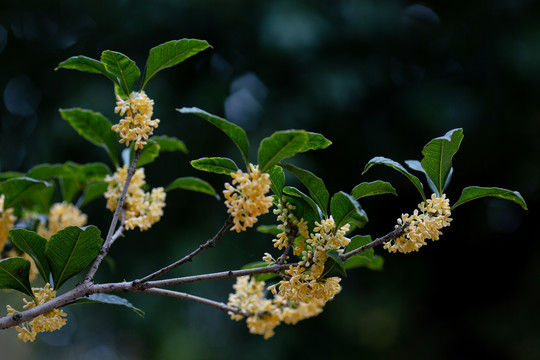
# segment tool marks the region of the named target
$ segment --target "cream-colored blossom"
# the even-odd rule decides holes
[[[141,188],[146,184],[144,171],[143,167],[136,170],[128,188],[124,204],[125,212],[125,225],[126,229],[133,229],[138,226],[141,231],[149,229],[155,223],[161,219],[165,205],[166,193],[162,187],[154,188],[149,192],[146,192]],[[112,211],[115,211],[122,192],[123,187],[127,177],[127,167],[125,164],[122,168],[118,168],[116,172],[111,176],[107,175],[105,180],[108,184],[108,188],[104,195],[107,200],[107,208]]]
[[[234,224],[230,229],[239,232],[246,230],[247,227],[252,227],[257,221],[257,216],[267,213],[272,205],[273,196],[264,196],[269,192],[271,183],[269,174],[261,172],[257,166],[250,164],[248,173],[243,173],[240,169],[235,173],[230,173],[233,179],[232,184],[225,183],[225,190],[223,191],[225,198],[225,204],[228,209],[228,213],[232,215]]]
[[[87,224],[87,215],[82,212],[79,208],[72,204],[64,202],[60,203],[56,203],[50,208],[48,216],[48,224],[40,223],[37,230],[38,234],[49,240],[52,235],[61,230],[69,226],[83,226]]]
[[[271,299],[266,298],[264,291],[266,285],[264,281],[259,281],[252,277],[247,276],[237,277],[236,283],[233,287],[236,292],[229,295],[229,300],[228,305],[244,311],[250,314],[246,319],[246,323],[250,332],[254,334],[263,335],[266,340],[274,335],[274,329],[282,322],[289,324],[295,324],[299,321],[307,318],[315,316],[321,313],[326,301],[319,299],[313,299],[308,302],[296,302],[286,299],[279,295],[276,295]],[[245,318],[245,317],[236,313],[230,312],[231,319],[239,321]]]
[[[117,124],[112,126],[112,130],[119,133],[121,138],[119,143],[125,143],[127,147],[133,141],[135,144],[135,149],[141,149],[145,144],[149,136],[153,134],[153,130],[160,124],[158,119],[152,120],[154,101],[149,98],[143,90],[139,92],[132,92],[126,101],[118,96],[115,109],[115,113],[120,113],[124,118]]]
[[[438,240],[442,232],[439,230],[450,225],[451,220],[451,212],[449,202],[444,193],[440,198],[433,194],[431,198],[419,204],[418,209],[414,210],[413,215],[403,214],[399,220],[397,227],[406,223],[408,224],[403,235],[393,241],[386,242],[383,247],[390,252],[395,252],[408,253],[414,251],[418,251],[421,246],[426,245],[426,239]]]
[[[54,309],[47,313],[40,315],[33,319],[26,322],[20,326],[15,327],[18,332],[18,338],[25,342],[29,341],[33,342],[35,339],[38,333],[58,330],[66,324],[67,321],[64,317],[68,315],[60,309]],[[36,300],[29,301],[23,298],[24,304],[23,309],[29,309],[35,307],[55,298],[56,292],[51,288],[49,282],[42,288],[32,288]],[[7,304],[7,309],[8,315],[13,315],[18,312]]]
[[[0,253],[2,252],[5,246],[8,241],[9,230],[13,228],[16,218],[13,214],[13,208],[4,209],[5,195],[1,193],[0,198]]]

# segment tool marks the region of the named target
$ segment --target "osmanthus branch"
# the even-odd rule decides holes
[[[153,279],[164,274],[177,267],[187,262],[191,262],[195,256],[204,251],[210,248],[215,246],[216,242],[223,236],[225,232],[229,229],[233,222],[233,217],[230,215],[221,228],[214,237],[208,240],[191,253],[179,260],[153,273],[148,275],[143,278],[133,281],[134,285],[137,286]]]
[[[108,253],[112,244],[120,235],[115,236],[115,231],[118,220],[123,211],[124,204],[129,185],[134,175],[136,168],[136,164],[140,156],[140,149],[137,149],[134,154],[132,161],[128,169],[125,182],[112,219],[107,236],[97,256],[83,282],[92,282],[94,276],[103,260]],[[119,229],[123,229],[123,224]]]
[[[12,327],[68,304],[81,297],[99,293],[134,292],[149,292],[194,301],[216,307],[223,310],[236,312],[242,314],[239,309],[231,308],[224,304],[184,293],[161,289],[163,287],[206,281],[239,277],[240,276],[253,275],[267,273],[278,273],[292,266],[299,265],[295,263],[288,264],[276,264],[258,268],[234,270],[189,276],[162,280],[148,281],[141,282],[141,280],[119,282],[115,283],[95,284],[90,281],[84,281],[71,290],[59,296],[33,308],[28,309],[10,316],[0,317],[0,330]],[[368,249],[401,236],[407,224],[405,223],[386,235],[348,253],[340,255],[343,261]],[[203,250],[197,250],[191,254],[191,258]],[[219,232],[214,238],[222,236]]]

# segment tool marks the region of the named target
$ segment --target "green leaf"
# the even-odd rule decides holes
[[[211,46],[206,41],[193,39],[183,39],[179,40],[175,40],[164,43],[155,47],[150,50],[148,59],[146,65],[146,72],[142,87],[143,90],[150,79],[156,75],[159,71],[173,66],[206,49]]]
[[[26,253],[33,259],[40,274],[44,281],[48,283],[50,276],[50,270],[45,251],[47,240],[35,232],[20,228],[10,230],[9,233],[11,241],[17,248]]]
[[[77,56],[71,57],[64,61],[59,64],[55,69],[55,71],[62,68],[76,70],[84,72],[100,74],[104,75],[112,81],[116,83],[116,77],[108,71],[105,67],[100,61],[81,55]]]
[[[183,178],[178,178],[166,187],[165,191],[169,192],[168,191],[176,189],[181,189],[195,191],[204,193],[212,196],[219,200],[219,196],[211,185],[207,182],[201,179],[194,177],[181,177]]]
[[[315,203],[313,199],[308,196],[298,189],[294,187],[288,186],[287,186],[283,188],[283,193],[287,195],[294,196],[294,197],[303,199],[318,215],[319,213],[319,221],[322,216],[322,213],[320,207]]]
[[[195,169],[219,174],[224,174],[229,175],[237,172],[238,168],[234,161],[228,158],[216,157],[205,157],[200,159],[192,160],[190,163]]]
[[[54,287],[57,291],[65,281],[82,271],[97,255],[103,242],[100,236],[100,232],[97,227],[93,226],[80,227],[78,226],[69,226],[55,233],[47,243],[45,252],[49,262],[54,282]]]
[[[292,204],[296,207],[291,211],[297,219],[304,219],[307,223],[309,232],[313,230],[315,221],[320,223],[322,216],[320,210],[314,210],[312,205],[313,201],[309,203],[307,202],[305,197],[300,197],[285,195],[284,191],[284,197],[287,202]]]
[[[128,308],[132,310],[141,317],[145,317],[145,312],[134,306],[126,299],[115,295],[97,293],[99,294],[92,294],[86,297],[82,297],[74,300],[66,305],[71,305],[93,303],[110,304],[114,305],[123,306]]]
[[[171,137],[164,135],[160,136],[152,136],[149,140],[156,142],[159,146],[161,152],[166,151],[172,152],[176,151],[180,151],[187,155],[188,151],[187,148],[183,141],[180,140],[175,137]]]
[[[312,173],[308,171],[289,164],[281,164],[282,167],[290,172],[298,178],[307,188],[311,196],[320,208],[320,209],[326,218],[328,214],[327,210],[329,198],[329,193],[322,179],[318,177]]]
[[[107,191],[108,185],[105,181],[99,181],[93,182],[88,184],[85,188],[82,197],[82,201],[79,206],[81,207],[102,196]]]
[[[332,215],[338,229],[349,222],[353,223],[360,228],[364,226],[368,221],[367,215],[358,202],[350,195],[342,191],[340,191],[332,197],[330,206]]]
[[[241,127],[222,118],[195,107],[185,108],[177,109],[180,113],[196,115],[206,120],[215,126],[228,136],[233,141],[240,151],[246,165],[249,166],[248,155],[249,157],[249,141],[246,132]]]
[[[278,229],[276,225],[260,225],[255,229],[258,231],[262,233],[265,233],[270,234],[276,236],[282,232],[282,230]]]
[[[396,190],[390,183],[382,181],[375,181],[371,182],[364,182],[359,184],[352,189],[351,195],[357,200],[361,198],[370,196],[386,194],[392,194],[397,196]]]
[[[372,270],[382,270],[384,263],[384,258],[378,255],[375,255],[371,258],[365,256],[361,256],[364,254],[358,254],[348,259],[345,263],[345,269],[348,270],[361,267],[366,267]]]
[[[402,165],[390,159],[383,157],[374,157],[367,163],[364,169],[363,174],[364,174],[374,165],[385,165],[394,169],[406,176],[414,185],[417,189],[421,195],[424,201],[426,198],[423,189],[423,187],[419,179],[406,170]]]
[[[357,235],[353,237],[352,237],[350,242],[347,246],[346,249],[345,254],[372,242],[372,239],[370,235]],[[370,258],[373,257],[374,251],[373,247],[361,253],[362,254]]]
[[[31,289],[29,278],[29,273],[31,265],[30,261],[20,257],[10,257],[0,261],[0,289],[10,289],[19,291],[34,298],[34,295]]]
[[[333,141],[331,141],[326,138],[321,134],[312,132],[307,132],[308,136],[308,140],[304,146],[300,151],[300,152],[304,152],[312,150],[324,149],[331,145]]]
[[[420,161],[414,160],[406,160],[405,163],[410,169],[423,173],[426,177],[427,182],[429,187],[433,193],[438,194],[438,190],[436,186],[426,172],[422,167]],[[453,171],[453,169],[451,169],[451,174]]]
[[[338,277],[343,278],[347,276],[345,268],[344,263],[341,259],[337,250],[330,250],[326,252],[327,256],[327,259],[324,265],[324,269],[322,274],[320,278],[324,279],[332,277]]]
[[[77,181],[72,178],[64,177],[65,178],[60,178],[60,184],[63,200],[69,203],[72,203],[74,199],[78,192],[78,186]]]
[[[34,195],[42,191],[47,191],[48,188],[53,186],[46,182],[25,177],[21,178],[11,178],[0,183],[0,194],[5,194],[4,208],[9,208],[14,206],[21,201],[31,195]]]
[[[463,138],[463,129],[458,128],[447,132],[444,136],[433,139],[425,146],[422,152],[424,156],[421,162],[421,166],[425,171],[427,175],[433,182],[437,191],[437,196],[441,196],[443,194],[452,166],[452,159],[455,153],[459,150],[460,144]]]
[[[485,187],[471,186],[463,189],[460,197],[457,201],[451,208],[452,210],[457,207],[469,201],[484,197],[496,197],[512,201],[517,204],[521,206],[524,210],[528,210],[527,206],[525,201],[519,192],[495,187]]]
[[[116,84],[118,84],[121,90],[120,97],[127,98],[132,91],[136,81],[139,79],[140,71],[135,62],[130,59],[125,55],[121,53],[109,50],[105,50],[101,56],[101,60],[107,71],[113,74],[116,78]]]
[[[153,162],[159,156],[160,148],[157,142],[151,141],[153,140],[148,140],[147,142],[140,151],[140,155],[136,165],[137,167],[141,167],[148,164]],[[134,146],[132,145],[130,149],[130,163],[132,162],[135,154]]]
[[[287,130],[274,132],[271,136],[266,138],[261,141],[258,151],[258,161],[259,167],[262,172],[266,172],[280,161],[286,158],[291,157],[302,151],[308,140],[308,133],[302,130]]]
[[[279,198],[281,198],[282,197],[283,189],[285,182],[285,175],[282,168],[280,166],[276,165],[270,169],[269,173],[271,181],[271,189],[275,195]]]
[[[60,114],[81,136],[95,145],[102,147],[105,149],[112,160],[115,166],[118,166],[117,151],[117,134],[112,129],[112,123],[101,114],[88,110],[77,108],[73,108],[71,109],[60,109]]]

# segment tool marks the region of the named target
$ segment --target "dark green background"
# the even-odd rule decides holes
[[[20,344],[13,329],[0,332],[1,357],[43,359],[278,359],[301,358],[424,359],[540,359],[540,255],[537,230],[540,171],[540,5],[533,0],[459,1],[284,1],[172,1],[3,1],[0,10],[0,170],[26,171],[38,163],[108,161],[104,151],[81,139],[59,115],[58,108],[81,107],[99,111],[115,122],[113,88],[105,77],[65,70],[53,71],[57,63],[77,54],[97,58],[107,49],[123,52],[143,67],[149,49],[163,42],[183,38],[206,39],[213,47],[175,68],[159,73],[145,90],[155,101],[155,115],[162,121],[156,133],[179,137],[189,146],[190,154],[165,154],[146,168],[147,182],[153,186],[165,186],[178,176],[201,176],[220,190],[226,178],[196,172],[187,161],[204,156],[229,156],[241,163],[239,154],[226,137],[199,118],[174,112],[177,107],[196,106],[236,122],[246,128],[254,150],[261,139],[280,129],[301,128],[322,133],[335,143],[328,149],[300,156],[296,162],[322,176],[331,192],[351,190],[359,182],[380,179],[392,181],[400,195],[368,199],[361,202],[371,221],[361,233],[379,237],[390,230],[399,214],[412,211],[421,199],[410,184],[387,168],[376,168],[361,177],[364,165],[373,156],[386,156],[395,160],[420,159],[424,143],[454,128],[463,127],[465,138],[454,160],[455,175],[446,195],[455,202],[463,186],[497,186],[520,191],[529,205],[528,213],[512,203],[496,200],[481,200],[457,208],[453,221],[440,240],[409,256],[382,253],[386,261],[384,272],[356,270],[341,282],[344,288],[319,317],[291,326],[281,325],[271,340],[249,334],[244,323],[231,322],[225,313],[205,306],[151,295],[129,294],[124,295],[148,314],[144,320],[128,310],[92,305],[69,308],[68,325],[59,332],[39,335],[35,344]],[[111,260],[98,273],[99,282],[137,278],[178,258],[214,234],[226,218],[224,205],[205,195],[176,191],[168,194],[165,218],[146,233],[130,232],[113,247]],[[250,231],[240,236],[229,232],[215,248],[173,273],[177,276],[232,269],[259,258],[271,245],[269,237]],[[225,302],[233,280],[176,288]],[[93,223],[105,231],[110,217],[102,198],[85,209]],[[16,294],[2,293],[0,303],[22,304]],[[270,224],[271,216],[260,221]]]

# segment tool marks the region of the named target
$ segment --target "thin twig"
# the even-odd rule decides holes
[[[153,273],[148,275],[141,279],[135,280],[133,282],[135,286],[139,286],[141,284],[149,281],[168,272],[173,269],[187,262],[192,261],[194,257],[205,250],[215,246],[216,242],[222,237],[228,228],[232,225],[233,221],[233,217],[231,215],[225,222],[221,228],[215,236],[199,246],[196,250],[177,261]]]
[[[179,299],[192,301],[211,306],[224,311],[230,312],[247,317],[252,315],[248,312],[235,307],[232,307],[224,303],[218,302],[208,299],[192,295],[187,293],[155,288],[151,288],[143,290],[145,292],[177,298]]]
[[[403,233],[408,224],[407,222],[402,225],[397,227],[389,233],[379,238],[378,238],[367,244],[344,254],[340,254],[341,260],[345,261],[350,258],[367,250],[374,247],[386,242],[399,238]]]
[[[107,236],[102,247],[84,280],[84,282],[92,282],[93,278],[105,256],[107,255],[112,244],[117,222],[122,212],[129,185],[135,172],[136,164],[140,155],[140,149],[136,149],[134,156],[127,173],[126,179],[111,222]]]

